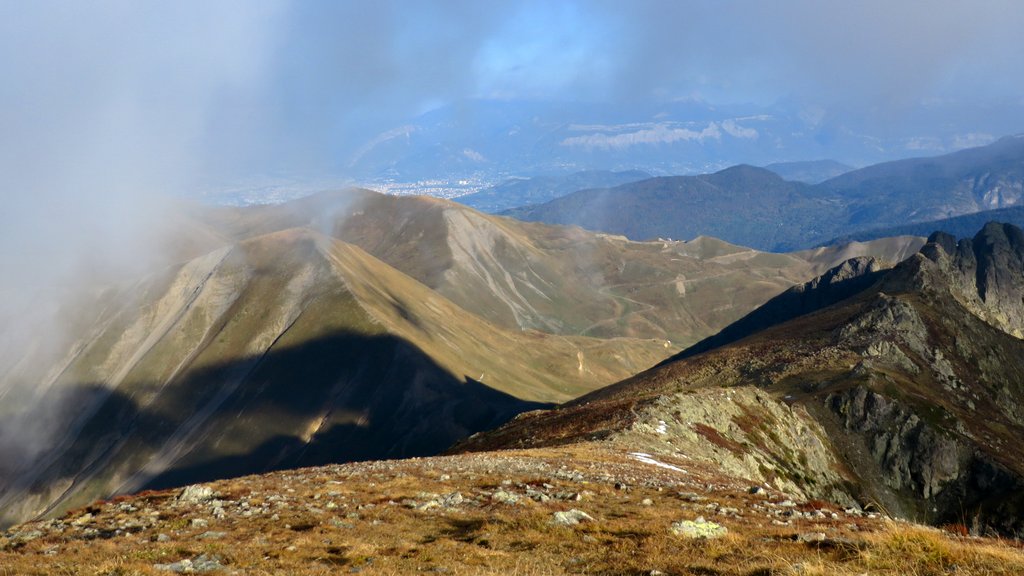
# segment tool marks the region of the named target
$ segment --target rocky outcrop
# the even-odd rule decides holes
[[[939,264],[947,274],[951,291],[963,305],[993,325],[1019,338],[1024,337],[1024,293],[1021,280],[1024,276],[1024,231],[1013,225],[990,222],[971,239],[963,239],[958,242],[950,235],[943,233],[934,233],[921,254]]]
[[[921,252],[886,272],[868,260],[853,260],[810,283],[784,294],[722,333],[720,340],[704,343],[718,348],[671,361],[555,410],[518,420],[489,437],[511,444],[527,437],[532,444],[609,439],[658,456],[683,454],[695,461],[712,462],[722,471],[804,497],[840,501],[853,498],[896,516],[966,526],[978,534],[988,531],[1017,536],[1024,533],[1024,453],[1024,342],[1014,335],[1024,316],[1020,292],[1024,282],[1024,232],[1010,225],[990,224],[971,240],[958,241],[935,234]],[[758,321],[770,327],[757,332]],[[849,282],[864,282],[860,291]]]
[[[826,405],[853,441],[844,455],[849,462],[857,462],[867,456],[873,465],[857,467],[864,499],[877,501],[891,513],[926,519],[934,523],[970,523],[976,532],[992,529],[1001,532],[1018,533],[1024,523],[1009,511],[1021,508],[1021,480],[974,446],[969,439],[925,420],[914,407],[862,386],[827,395]],[[880,481],[884,486],[873,485]],[[860,455],[851,452],[862,451]]]
[[[943,434],[927,424],[910,409],[899,402],[862,387],[828,395],[826,402],[847,430],[860,436],[872,458],[883,472],[883,481],[891,488],[909,493],[926,501],[937,499],[948,483],[958,479],[970,456],[970,452],[961,442],[949,435]]]

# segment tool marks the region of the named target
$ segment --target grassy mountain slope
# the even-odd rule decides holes
[[[397,197],[356,190],[321,194],[283,205],[221,210],[207,216],[208,226],[236,239],[294,226],[306,226],[356,245],[441,294],[463,308],[501,326],[512,329],[536,329],[566,335],[619,336],[666,339],[681,347],[710,335],[788,287],[808,279],[837,263],[835,254],[827,251],[790,255],[768,254],[720,242],[731,255],[700,247],[717,245],[713,238],[695,242],[630,242],[624,238],[486,215],[453,202],[421,197]],[[881,257],[895,256],[918,240],[907,238],[871,243],[856,249]]]
[[[667,353],[662,341],[599,340],[504,330],[470,314],[358,248],[307,229],[291,229],[256,237],[218,250],[134,285],[100,294],[81,333],[73,334],[60,369],[46,374],[12,371],[5,376],[9,387],[26,397],[5,397],[3,489],[0,505],[8,519],[25,517],[55,506],[63,507],[112,493],[312,463],[435,453],[463,436],[494,425],[539,401],[567,399],[650,365]]]
[[[306,575],[347,573],[419,574],[423,573],[549,575],[590,574],[710,574],[730,576],[817,574],[835,576],[937,574],[1012,576],[1024,570],[1024,554],[1013,540],[964,537],[962,532],[944,531],[816,501],[801,501],[769,488],[752,495],[749,483],[689,460],[661,458],[612,449],[606,443],[544,449],[326,466],[231,479],[185,489],[158,491],[91,504],[57,519],[28,523],[0,533],[0,564],[10,573],[28,576],[118,574],[165,575],[168,571]],[[692,538],[679,530],[690,525],[715,529],[720,537]]]

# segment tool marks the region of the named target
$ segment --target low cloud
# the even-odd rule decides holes
[[[576,126],[575,129],[600,129],[604,131],[565,138],[559,143],[564,146],[604,150],[619,150],[635,146],[652,145],[668,145],[680,142],[692,142],[703,143],[709,140],[721,140],[724,133],[734,138],[747,139],[756,139],[759,135],[756,129],[742,127],[733,120],[726,120],[722,122],[710,122],[704,129],[696,130],[667,123],[659,123],[640,129],[625,132],[609,133],[617,129],[629,128],[636,125],[619,126]]]
[[[757,139],[759,135],[758,130],[751,128],[746,128],[739,125],[735,120],[730,119],[722,122],[721,125],[723,131],[736,138],[747,139]]]

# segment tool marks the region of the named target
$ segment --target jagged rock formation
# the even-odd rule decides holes
[[[761,314],[766,322],[791,317],[757,333],[751,321],[735,330],[747,338],[705,352],[682,355],[647,372],[553,410],[522,415],[499,430],[470,439],[463,449],[556,444],[598,439],[644,446],[648,451],[719,463],[726,470],[808,496],[875,504],[892,514],[940,523],[962,523],[976,530],[1019,535],[1024,529],[1024,454],[1018,444],[1024,433],[1024,343],[1013,334],[1022,308],[1021,230],[992,223],[971,240],[955,243],[938,235],[915,256],[886,272],[873,270],[867,261],[853,263],[787,294]],[[830,298],[830,288],[841,287],[844,279],[863,279],[868,286],[847,299]]]
[[[971,239],[956,240],[948,234],[938,232],[928,239],[937,248],[942,248],[942,253],[932,247],[926,255],[942,267],[944,272],[950,276],[950,283],[954,294],[961,303],[990,323],[1019,338],[1024,337],[1024,301],[1021,296],[1021,279],[1024,275],[1024,233],[1015,226],[993,222],[988,224]]]

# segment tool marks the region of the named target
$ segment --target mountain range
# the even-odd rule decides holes
[[[486,215],[449,201],[354,190],[324,193],[281,205],[242,208],[182,206],[174,215],[184,235],[170,239],[178,263],[117,284],[80,287],[77,301],[61,321],[65,337],[58,349],[30,348],[3,372],[4,401],[0,421],[0,507],[7,522],[80,505],[98,497],[269,470],[333,462],[435,454],[465,436],[496,426],[520,412],[573,398],[636,373],[729,324],[778,293],[854,255],[868,254],[893,263],[916,251],[923,239],[908,236],[792,254],[765,254],[707,237],[688,242],[637,243],[622,238]]]
[[[504,214],[530,221],[578,225],[587,229],[625,235],[631,239],[690,238],[703,233],[762,250],[784,251],[810,247],[866,230],[893,227],[1020,205],[1024,188],[1024,137],[1010,136],[986,146],[963,150],[942,156],[893,161],[847,172],[814,185],[787,181],[769,170],[747,166],[737,166],[706,175],[661,177],[604,189],[582,190],[540,205],[510,210]]]
[[[966,535],[1024,534],[1024,470],[1021,453],[1024,346],[1024,231],[1012,224],[990,222],[965,239],[944,232],[839,243],[783,253],[765,252],[708,236],[630,240],[626,236],[486,214],[452,201],[350,190],[321,193],[275,206],[213,207],[180,204],[165,216],[176,223],[161,264],[114,282],[78,285],[59,315],[60,338],[13,340],[0,369],[0,506],[5,524],[50,517],[0,538],[0,556],[60,538],[90,552],[88,529],[113,539],[152,529],[201,539],[207,517],[186,518],[175,512],[199,504],[220,523],[232,498],[257,507],[233,512],[277,516],[269,501],[243,498],[284,476],[239,477],[285,469],[301,480],[343,473],[337,462],[371,461],[349,496],[362,498],[380,482],[389,493],[355,506],[346,519],[362,518],[367,508],[483,512],[528,499],[552,514],[572,513],[577,525],[589,512],[548,509],[593,498],[591,511],[615,523],[634,485],[644,497],[638,505],[714,511],[715,518],[676,519],[655,537],[615,524],[617,546],[662,540],[692,524],[760,538],[801,518],[829,532],[784,536],[842,547],[862,529],[879,532],[878,514],[939,525]],[[822,213],[843,225],[897,218],[869,207],[901,189],[889,208],[903,218],[1014,202],[1020,138],[946,157],[865,168],[814,185],[788,181],[765,169],[741,166],[703,176],[648,179],[618,187],[570,194],[551,204],[599,195],[616,215],[620,198],[640,193],[641,223],[669,222],[671,205],[710,227],[724,223],[775,246],[828,233]],[[224,500],[191,485],[220,479],[231,487]],[[500,539],[525,527],[498,511]],[[383,463],[374,461],[434,456],[447,450],[451,459]],[[445,495],[409,489],[438,482],[450,487]],[[190,565],[213,561],[185,545]],[[323,542],[327,527],[301,516]],[[601,494],[558,484],[579,479]],[[374,522],[394,522],[406,513],[386,512]],[[539,530],[537,547],[551,546],[547,528]],[[300,513],[329,515],[311,502]],[[583,460],[589,472],[561,472]],[[403,528],[422,536],[424,523]],[[462,527],[479,540],[484,529]],[[125,519],[143,509],[148,519]]]
[[[538,176],[530,178],[519,178],[507,180],[478,192],[458,197],[457,202],[484,212],[493,213],[528,205],[541,204],[576,191],[585,189],[610,187],[646,179],[652,177],[648,173],[637,170],[615,172],[599,170],[590,170],[559,176]]]
[[[266,209],[217,214],[212,220],[259,233],[140,282],[143,316],[154,321],[183,296],[196,302],[144,332],[145,353],[117,344],[107,358],[128,353],[141,373],[172,369],[162,350],[175,337],[205,344],[197,359],[221,348],[270,337],[265,326],[282,325],[274,310],[295,317],[261,358],[206,366],[160,385],[83,390],[69,399],[63,418],[77,425],[31,478],[63,491],[45,518],[0,533],[0,563],[17,574],[82,573],[76,566],[107,573],[271,571],[302,574],[375,569],[395,573],[495,570],[507,573],[655,573],[751,575],[780,573],[879,574],[921,573],[1014,574],[1024,568],[1024,558],[1010,540],[983,537],[1022,532],[1021,423],[1024,230],[992,222],[971,238],[958,240],[940,232],[894,268],[862,253],[871,245],[819,248],[803,257],[840,258],[840,265],[771,299],[713,337],[625,380],[553,407],[524,401],[467,377],[463,383],[430,357],[449,347],[472,354],[473,344],[458,340],[466,312],[351,244],[305,226],[265,232],[316,206],[311,226],[336,197],[324,196],[280,210]],[[333,459],[342,451],[383,447],[393,455],[428,450],[462,431],[488,428],[504,420],[504,426],[465,438],[445,456],[292,469]],[[539,343],[481,342],[482,349],[527,371],[541,351],[571,337],[557,336]],[[140,342],[120,321],[140,314],[124,303],[98,341],[77,348],[82,366],[113,367],[90,356],[112,339]],[[88,495],[108,491],[111,475],[122,482],[150,478],[146,492],[90,503]],[[27,514],[39,491],[13,496],[7,488],[6,514]],[[735,255],[729,244],[698,240],[704,258]],[[200,340],[175,328],[223,325]],[[7,413],[5,430],[31,428],[34,421]],[[209,475],[227,477],[219,482],[168,489]],[[504,338],[494,325],[464,338]],[[277,466],[290,470],[247,476],[238,475]],[[125,295],[107,292],[113,311]],[[565,350],[551,350],[556,372]],[[939,531],[900,518],[941,525]],[[218,300],[232,312],[215,315]],[[467,210],[429,200],[427,205]],[[198,276],[184,271],[205,264]]]
[[[916,223],[898,225],[882,228],[873,228],[833,239],[829,244],[844,244],[854,241],[869,241],[874,239],[905,235],[916,236],[926,236],[936,231],[944,232],[956,237],[962,237],[969,236],[989,222],[995,221],[1009,223],[1019,227],[1024,227],[1024,207],[1020,206],[987,210],[942,219]]]

